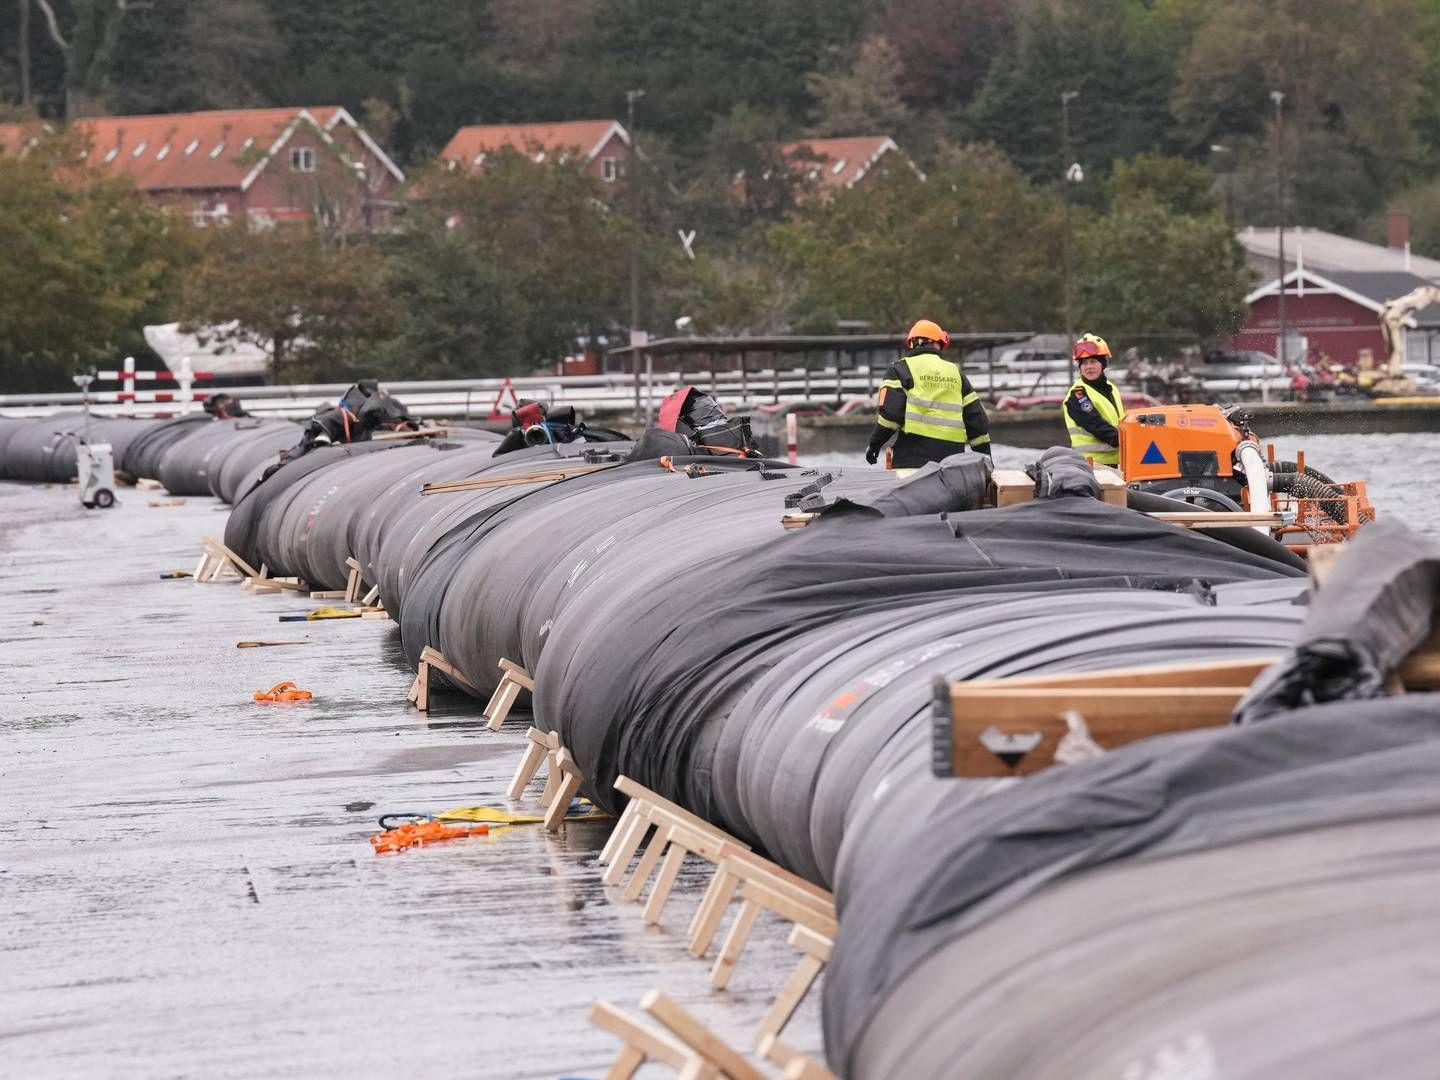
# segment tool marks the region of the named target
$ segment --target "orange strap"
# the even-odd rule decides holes
[[[274,702],[308,700],[313,697],[312,692],[298,688],[294,682],[286,680],[276,684],[268,691],[255,691],[253,697],[256,702]]]
[[[378,834],[369,839],[376,853],[395,852],[418,846],[471,836],[489,835],[489,826],[485,824],[465,827],[448,827],[437,820],[400,826]]]

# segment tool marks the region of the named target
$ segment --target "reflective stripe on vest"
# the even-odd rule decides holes
[[[906,409],[903,432],[958,443],[967,443],[967,430],[963,415],[964,408],[978,400],[978,394],[965,392],[959,366],[933,353],[924,353],[906,358],[914,386],[907,389],[894,379],[881,382],[881,387],[894,387],[906,392]]]
[[[1102,465],[1119,465],[1119,449],[1103,442],[1086,429],[1073,424],[1068,411],[1068,405],[1077,390],[1083,390],[1099,417],[1117,428],[1125,414],[1124,407],[1082,381],[1078,379],[1068,390],[1062,402],[1062,418],[1070,438],[1070,445]]]

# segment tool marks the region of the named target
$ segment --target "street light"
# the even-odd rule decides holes
[[[1069,118],[1069,102],[1080,95],[1078,91],[1066,90],[1060,94],[1062,109],[1062,191],[1064,211],[1064,245],[1063,266],[1064,282],[1063,301],[1065,332],[1068,341],[1073,341],[1071,265],[1071,217],[1069,184],[1083,180],[1083,172],[1077,163],[1071,161]]]
[[[1224,196],[1225,217],[1228,225],[1233,229],[1235,224],[1233,202],[1233,183],[1235,168],[1233,160],[1221,179]],[[1231,147],[1211,143],[1208,149],[1213,154],[1222,155],[1231,154]]]
[[[634,370],[637,423],[648,422],[648,392],[645,410],[641,410],[640,393],[640,349],[644,337],[639,328],[639,276],[640,210],[637,163],[638,158],[635,134],[635,102],[645,96],[644,89],[630,89],[626,91],[627,113],[627,131],[630,142],[630,168],[627,177],[632,217],[632,229],[630,259],[630,354]]]
[[[1283,105],[1285,94],[1276,90],[1269,93],[1275,109],[1276,141],[1277,238],[1279,271],[1278,314],[1279,329],[1278,358],[1282,374],[1286,369],[1287,331],[1285,311],[1286,267],[1284,240],[1285,218],[1284,194],[1283,153]],[[1262,402],[1268,403],[1268,384],[1262,370]]]

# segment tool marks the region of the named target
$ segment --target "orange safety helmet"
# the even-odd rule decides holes
[[[948,333],[932,320],[920,319],[911,327],[906,336],[906,347],[913,347],[916,341],[925,341],[938,343],[942,348],[949,346],[950,340]]]
[[[1072,349],[1072,360],[1078,364],[1088,359],[1099,358],[1104,363],[1109,361],[1112,356],[1110,348],[1105,340],[1097,335],[1088,333],[1083,335],[1077,340]]]

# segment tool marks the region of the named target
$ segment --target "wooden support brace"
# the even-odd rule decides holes
[[[788,982],[762,1020],[757,1036],[757,1047],[766,1057],[784,1066],[794,1051],[779,1042],[778,1037],[813,984],[825,964],[829,961],[833,945],[831,940],[801,925],[795,925],[788,939],[791,945],[802,953],[801,960]],[[783,1060],[766,1051],[767,1039],[787,1051]]]
[[[597,864],[603,866],[609,866],[625,832],[638,812],[640,805],[637,800],[627,800],[626,804],[603,848],[597,859]]]
[[[823,1065],[805,1055],[795,1054],[788,1062],[782,1075],[782,1080],[840,1080]]]
[[[631,859],[639,848],[652,825],[643,807],[636,803],[636,809],[629,817],[629,822],[625,827],[616,846],[611,852],[610,860],[602,877],[603,884],[617,886],[622,882]]]
[[[259,573],[237,554],[222,543],[207,535],[202,541],[211,554],[220,558],[236,576],[245,577],[257,577]]]
[[[533,691],[535,685],[523,667],[502,658],[499,662],[502,676],[485,709],[489,731],[499,731],[522,689]]]
[[[343,599],[346,595],[345,590],[329,590],[327,591],[312,591],[310,594],[310,599],[315,600],[330,600]]]
[[[687,1067],[697,1058],[695,1054],[668,1034],[636,1021],[604,999],[595,1001],[590,1014],[590,1021],[597,1027],[620,1038],[624,1044],[620,1055],[605,1075],[606,1080],[628,1080],[645,1060],[655,1060],[678,1070]]]
[[[728,857],[721,866],[742,882],[740,886],[741,909],[712,968],[711,983],[718,990],[726,986],[761,909],[768,910],[824,938],[833,940],[838,926],[833,905],[823,906],[815,902],[809,893],[800,891],[760,866]]]
[[[360,602],[365,607],[374,606],[379,598],[379,586],[375,585],[365,595]]]
[[[355,603],[359,600],[363,583],[362,568],[358,561],[349,556],[346,560],[346,566],[350,569],[344,598],[347,603]]]
[[[545,733],[533,727],[527,731],[527,747],[507,792],[509,799],[520,799],[525,789],[534,778],[552,746],[551,739],[558,747],[558,736],[553,733]]]
[[[680,1041],[707,1063],[715,1067],[730,1080],[766,1080],[765,1076],[741,1055],[674,1001],[658,991],[650,991],[641,1001],[642,1008],[667,1028]]]
[[[413,703],[420,712],[428,712],[429,703],[430,679],[432,671],[438,670],[459,685],[473,689],[473,684],[437,650],[427,645],[422,651],[417,668],[417,673],[406,700]]]
[[[643,910],[643,920],[650,925],[654,925],[659,922],[688,850],[675,836],[673,828],[667,838],[667,849],[658,875]]]
[[[549,805],[544,818],[545,828],[552,832],[557,831],[564,819],[572,800],[578,793],[584,779],[583,774],[568,749],[562,747],[557,753],[554,767],[562,776],[553,800]]]

